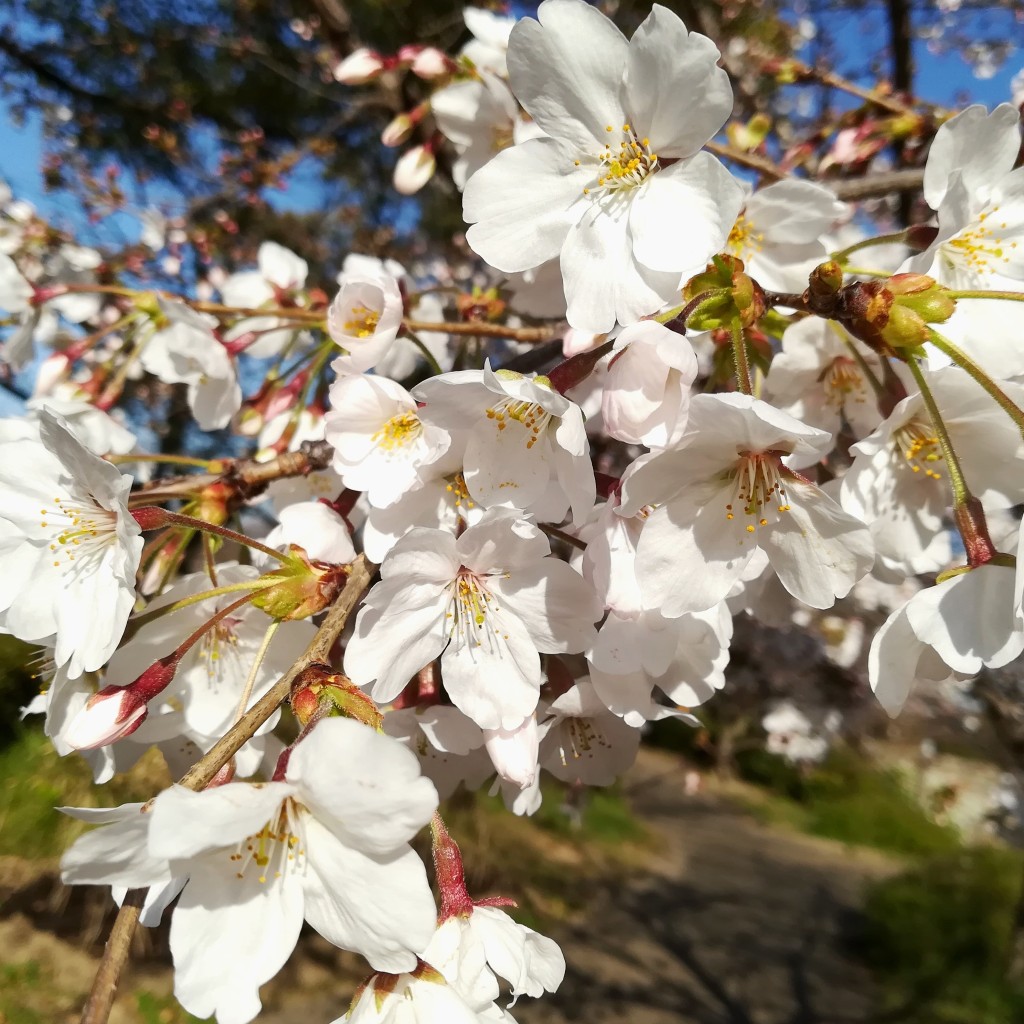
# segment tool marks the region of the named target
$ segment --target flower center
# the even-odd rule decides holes
[[[371,309],[361,304],[352,307],[351,312],[352,319],[345,321],[344,328],[347,333],[358,338],[365,338],[374,334],[380,319],[380,312]]]
[[[609,747],[609,743],[595,727],[591,719],[584,718],[568,718],[561,723],[561,741],[559,749],[559,755],[562,766],[567,767],[567,757],[573,760],[579,760],[591,751],[592,747],[598,746]]]
[[[1009,250],[1017,248],[1017,242],[1005,242],[1000,233],[1009,227],[1006,221],[994,222],[991,218],[1000,208],[996,206],[979,214],[977,224],[966,229],[943,244],[948,263],[980,274],[996,272],[1009,262]]]
[[[486,410],[486,417],[494,421],[499,432],[503,431],[507,428],[509,420],[519,422],[527,431],[526,447],[531,450],[552,418],[552,414],[543,409],[539,404],[511,398],[506,398]]]
[[[751,220],[747,217],[745,212],[741,212],[730,231],[726,244],[728,252],[740,259],[747,260],[754,254],[763,250],[764,232],[758,232]]]
[[[746,532],[752,534],[760,526],[768,526],[771,519],[777,521],[779,516],[790,509],[782,477],[781,456],[774,452],[744,452],[731,472],[734,483],[732,500],[725,507],[726,520],[733,521],[740,512],[744,518]]]
[[[446,491],[452,495],[454,505],[456,509],[461,511],[464,506],[468,510],[476,507],[475,503],[471,498],[463,475],[460,473],[453,476],[446,485]]]
[[[485,641],[493,651],[494,640],[500,634],[506,641],[509,636],[501,631],[494,618],[499,609],[486,584],[487,577],[478,575],[463,567],[449,588],[451,592],[446,619],[450,621],[449,635],[458,650],[468,647],[482,647]]]
[[[415,412],[408,411],[392,417],[370,437],[384,451],[390,452],[413,443],[420,437],[423,431],[422,424]]]
[[[937,437],[932,427],[919,420],[913,420],[894,432],[894,441],[907,463],[915,474],[924,472],[925,476],[937,480],[942,479],[941,473],[935,468],[935,463],[941,463],[943,458]]]
[[[99,507],[94,500],[56,497],[53,501],[54,508],[41,508],[40,527],[48,531],[53,540],[49,543],[49,550],[55,554],[53,567],[63,567],[66,574],[103,556],[110,546],[117,543],[117,517],[116,512]]]
[[[206,663],[208,675],[211,679],[221,674],[221,667],[220,663],[223,655],[231,653],[237,653],[238,637],[235,631],[235,626],[239,624],[240,620],[228,617],[206,632],[201,639],[198,648],[198,656],[199,660]]]
[[[866,402],[866,390],[864,378],[855,360],[846,356],[837,356],[824,370],[821,379],[826,395],[827,402],[834,407],[842,407],[849,398],[857,402]]]
[[[621,127],[621,139],[616,147],[611,139],[595,157],[585,157],[586,164],[596,164],[597,179],[582,190],[584,195],[613,193],[638,186],[657,169],[658,156],[651,151],[649,139],[639,137],[628,123]],[[609,124],[606,129],[610,137],[616,129]],[[577,159],[574,166],[580,166],[582,161]]]
[[[287,871],[301,867],[305,856],[301,828],[300,808],[290,797],[283,801],[274,817],[256,833],[243,840],[229,855],[238,880],[244,879],[250,868],[254,871],[260,884],[281,878]]]

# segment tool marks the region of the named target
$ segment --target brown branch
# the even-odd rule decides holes
[[[253,498],[262,492],[268,483],[278,479],[308,475],[330,467],[334,449],[327,441],[304,441],[298,451],[286,452],[264,462],[249,459],[227,462],[227,468],[219,473],[199,473],[155,480],[131,494],[130,504],[149,504],[192,496],[204,488],[217,483],[223,483],[233,488],[241,499]]]
[[[180,779],[179,785],[194,791],[202,790],[269,718],[288,696],[295,680],[312,664],[326,662],[329,653],[363,592],[369,584],[374,566],[361,554],[351,565],[346,583],[304,654],[250,710],[246,712],[223,738]],[[129,956],[131,943],[147,893],[146,889],[133,889],[127,893],[114,923],[81,1018],[81,1024],[107,1024],[120,976]]]
[[[862,178],[838,180],[822,180],[821,183],[827,187],[841,200],[850,201],[887,195],[896,192],[916,191],[923,187],[923,168],[910,168],[868,175]]]
[[[790,177],[789,173],[768,158],[737,149],[727,144],[710,141],[705,144],[705,148],[716,155],[755,170],[775,181],[782,180]]]

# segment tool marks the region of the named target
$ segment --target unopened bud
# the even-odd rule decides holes
[[[446,55],[438,48],[428,46],[424,47],[408,46],[401,49],[398,55],[400,60],[410,62],[410,68],[413,73],[424,80],[432,80],[443,76],[449,73],[453,67]]]
[[[729,327],[738,320],[742,327],[749,327],[764,314],[767,306],[762,288],[745,273],[744,262],[730,255],[718,254],[705,270],[688,281],[683,290],[683,299],[695,306],[686,315],[686,326],[697,331],[707,331],[722,327]]]
[[[806,295],[808,303],[812,311],[822,316],[829,316],[834,311],[837,297],[843,285],[844,276],[842,267],[835,260],[829,260],[815,267],[809,275]]]
[[[316,614],[329,606],[343,587],[348,574],[348,567],[311,562],[302,548],[292,544],[286,560],[278,567],[258,578],[264,584],[254,593],[251,603],[276,619],[284,621],[299,620]]]
[[[363,47],[356,50],[334,67],[333,75],[335,79],[343,84],[354,85],[363,84],[379,76],[385,67],[385,61],[379,54],[368,48]]]
[[[956,308],[955,299],[949,294],[949,290],[930,277],[920,274],[905,273],[895,275],[886,282],[886,288],[896,296],[896,304],[912,310],[926,323],[943,323],[951,317]]]
[[[896,350],[917,348],[929,340],[929,323],[942,323],[949,319],[955,309],[955,301],[946,289],[925,275],[907,273],[896,275],[884,281],[859,282],[845,288],[841,297],[842,312],[839,317],[854,336],[876,347],[885,346]]]
[[[290,703],[293,711],[303,728],[317,715],[335,710],[342,716],[354,719],[378,731],[383,730],[383,717],[375,702],[346,676],[332,671],[326,666],[314,663],[304,670],[293,687]]]
[[[382,132],[381,141],[384,146],[391,148],[399,146],[408,140],[415,126],[414,122],[408,113],[402,112],[395,116]]]
[[[413,195],[427,184],[436,170],[436,161],[431,147],[427,143],[409,149],[397,162],[393,174],[393,183],[396,190],[403,195]]]
[[[79,750],[94,749],[111,744],[131,734],[142,724],[148,713],[147,705],[137,700],[129,688],[111,686],[97,692],[76,715],[62,737],[72,747]]]

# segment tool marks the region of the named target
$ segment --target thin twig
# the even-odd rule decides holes
[[[351,565],[347,581],[304,654],[249,711],[244,714],[222,739],[181,778],[179,785],[194,791],[203,789],[270,717],[288,696],[293,683],[306,668],[313,664],[327,661],[330,651],[371,579],[373,565],[361,554]],[[114,923],[81,1018],[81,1024],[107,1024],[120,976],[129,956],[131,943],[148,890],[135,888],[127,893]]]

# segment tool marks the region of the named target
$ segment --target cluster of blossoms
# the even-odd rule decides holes
[[[554,991],[565,970],[558,946],[466,892],[460,853],[438,812],[439,799],[490,783],[518,815],[540,807],[544,773],[572,784],[609,786],[631,766],[647,723],[672,716],[688,722],[725,687],[734,615],[781,618],[825,610],[872,583],[907,589],[870,641],[868,677],[881,705],[895,715],[915,687],[1008,664],[1024,650],[1020,522],[1001,513],[1024,501],[1024,351],[1015,335],[1024,265],[1020,124],[1013,108],[971,108],[940,127],[923,178],[936,226],[904,234],[909,249],[898,272],[848,270],[852,251],[871,252],[871,238],[838,250],[835,233],[853,213],[820,184],[793,179],[754,189],[704,149],[732,114],[732,91],[715,46],[658,5],[629,40],[584,0],[544,0],[534,21],[468,13],[474,41],[457,59],[417,47],[392,59],[360,50],[336,69],[340,82],[366,81],[397,65],[442,84],[428,106],[455,149],[469,245],[488,266],[487,286],[459,299],[461,319],[402,266],[354,254],[344,263],[333,300],[307,283],[307,262],[273,242],[260,248],[258,269],[222,277],[219,303],[100,284],[101,261],[67,245],[44,259],[33,253],[32,215],[7,202],[0,224],[0,304],[17,322],[4,343],[4,360],[20,367],[65,321],[90,330],[45,358],[28,417],[0,421],[0,630],[45,648],[52,661],[49,686],[33,704],[59,752],[82,751],[103,783],[155,745],[182,781],[144,804],[64,811],[95,825],[64,856],[64,880],[144,891],[143,924],[170,914],[177,997],[190,1013],[242,1024],[260,1012],[259,990],[287,961],[305,921],[336,946],[363,954],[373,972],[347,1011],[351,1021],[511,1021],[499,999]],[[253,460],[207,460],[145,453],[109,412],[134,372],[180,386],[201,429],[231,426],[257,441]],[[828,742],[788,703],[764,721],[776,750],[797,761],[821,758]],[[440,913],[413,838],[430,824]],[[244,395],[242,370],[256,359],[271,361],[260,388]],[[201,472],[149,479],[150,463],[194,464]],[[287,698],[299,731],[277,721]]]

